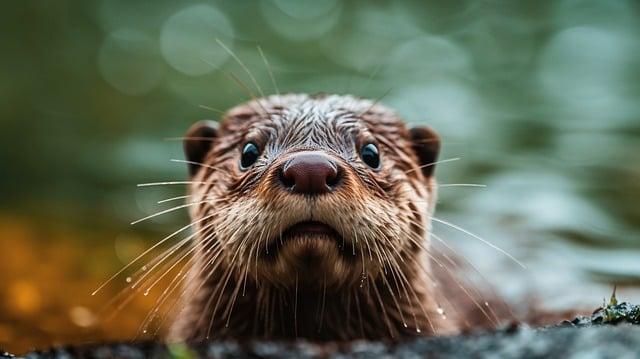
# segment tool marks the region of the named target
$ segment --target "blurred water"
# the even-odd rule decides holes
[[[198,106],[226,109],[248,97],[224,72],[232,72],[250,86],[250,80],[216,40],[220,40],[248,64],[264,92],[275,92],[256,46],[263,48],[282,92],[337,92],[376,98],[397,109],[410,124],[429,124],[441,134],[444,144],[442,158],[461,157],[460,161],[442,164],[437,171],[440,183],[483,183],[487,188],[442,187],[437,216],[455,223],[504,248],[528,266],[524,271],[500,254],[459,231],[436,224],[436,231],[469,259],[499,291],[513,301],[536,297],[555,310],[580,305],[592,308],[618,283],[623,297],[640,301],[640,206],[640,134],[640,5],[633,1],[595,1],[579,0],[511,2],[485,1],[408,2],[272,1],[259,2],[185,1],[112,1],[21,2],[3,5],[4,42],[2,58],[0,154],[0,205],[8,223],[23,222],[37,234],[21,236],[38,247],[53,246],[44,228],[63,226],[69,238],[76,238],[79,247],[90,244],[105,261],[89,275],[81,264],[76,269],[88,288],[110,274],[135,252],[185,223],[185,214],[162,217],[133,229],[126,224],[157,209],[156,201],[182,194],[182,188],[136,190],[135,183],[185,178],[185,166],[168,160],[182,157],[180,143],[164,139],[182,135],[193,121],[219,116]],[[39,276],[5,265],[3,281],[42,280]],[[70,314],[73,323],[89,323],[83,306]],[[15,247],[15,231],[7,231],[0,241]],[[6,305],[0,323],[13,320]],[[21,318],[36,325],[38,317]]]

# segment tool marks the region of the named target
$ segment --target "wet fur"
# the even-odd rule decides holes
[[[191,216],[198,231],[196,257],[184,293],[185,308],[176,317],[167,339],[174,341],[191,341],[226,338],[241,339],[257,338],[326,340],[377,339],[397,340],[416,336],[453,333],[460,328],[453,318],[444,319],[438,304],[438,292],[431,274],[429,246],[430,216],[434,208],[436,193],[433,165],[426,163],[437,155],[438,138],[427,129],[409,130],[394,112],[370,101],[347,96],[325,95],[282,95],[252,101],[229,110],[217,130],[207,126],[193,128],[186,140],[187,155],[192,162],[191,202],[204,202],[191,208]],[[277,168],[290,154],[305,150],[320,150],[333,157],[344,169],[342,186],[330,194],[308,197],[288,193],[277,185]],[[315,220],[328,224],[340,234],[343,244],[328,240],[307,241],[303,239],[279,246],[278,235],[288,227],[303,220]],[[261,158],[245,173],[238,168],[240,149],[246,141],[253,141],[263,148]],[[381,152],[382,167],[378,172],[369,168],[359,159],[358,150],[367,141],[376,142]]]

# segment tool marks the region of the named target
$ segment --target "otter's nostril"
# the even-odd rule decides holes
[[[326,180],[326,184],[332,189],[333,189],[339,185],[341,172],[340,170],[336,168],[335,172],[330,173],[327,177]]]
[[[295,184],[295,179],[291,176],[291,172],[287,175],[286,175],[284,170],[281,170],[279,174],[279,178],[282,185],[288,189],[292,189],[293,188]]]
[[[326,193],[334,189],[339,183],[339,172],[337,164],[328,156],[321,152],[316,151],[298,153],[292,156],[285,164],[280,175],[280,179],[284,187],[296,193],[311,195]]]

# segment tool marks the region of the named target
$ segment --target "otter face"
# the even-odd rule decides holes
[[[253,101],[229,110],[218,129],[208,123],[198,123],[191,128],[185,141],[185,149],[193,182],[190,189],[192,203],[199,203],[192,208],[191,215],[198,231],[198,246],[204,257],[202,273],[222,269],[238,282],[246,281],[286,288],[296,285],[312,289],[335,289],[356,286],[365,278],[376,279],[387,273],[401,277],[399,262],[422,260],[420,256],[428,247],[429,218],[435,201],[435,184],[432,173],[439,148],[439,140],[431,130],[424,128],[407,129],[401,120],[391,111],[370,101],[343,96],[282,95]]]

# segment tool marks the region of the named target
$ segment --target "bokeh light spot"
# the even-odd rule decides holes
[[[448,138],[467,139],[478,133],[478,129],[484,121],[484,108],[481,100],[474,91],[463,83],[452,81],[433,81],[424,85],[407,87],[396,91],[392,91],[386,101],[395,108],[400,108],[409,123],[419,125],[427,124],[436,128],[442,134]]]
[[[562,106],[568,113],[567,120],[581,126],[585,126],[585,121],[593,120],[592,125],[607,125],[602,119],[606,118],[612,121],[616,119],[626,119],[625,114],[631,112],[635,105],[635,101],[628,101],[625,88],[626,78],[630,74],[633,56],[631,43],[624,37],[614,31],[590,27],[582,26],[564,30],[555,35],[543,50],[540,58],[538,78],[545,93]]]
[[[463,77],[468,78],[471,74],[469,56],[463,49],[446,38],[428,35],[424,35],[403,43],[395,48],[392,53],[387,72],[389,76],[396,78],[401,77],[404,81],[417,83],[421,83],[426,80],[430,79],[446,77]]]
[[[216,67],[221,65],[231,56],[215,42],[219,39],[232,49],[234,33],[232,25],[223,12],[209,5],[193,5],[179,11],[170,17],[163,25],[160,37],[160,44],[163,57],[173,68],[185,74],[194,76],[201,75],[214,71]]]
[[[42,304],[42,300],[40,290],[32,281],[19,280],[9,284],[8,288],[8,295],[4,298],[9,302],[7,303],[8,307],[17,313],[23,315],[31,315],[36,313],[40,308]]]
[[[276,1],[278,2],[260,1],[263,16],[269,26],[281,36],[290,40],[299,41],[317,39],[324,35],[334,28],[338,22],[341,12],[341,3],[334,1],[303,1],[299,3],[294,1]]]
[[[156,42],[146,35],[138,31],[127,29],[119,29],[106,36],[99,51],[98,58],[98,67],[103,78],[111,85],[123,93],[130,95],[140,95],[150,91],[159,85],[165,73],[166,69],[159,56]]]
[[[274,2],[278,8],[291,17],[300,18],[312,18],[325,15],[331,11],[336,5],[338,1],[336,0],[326,0],[322,1],[310,0],[274,0]]]
[[[71,308],[69,312],[69,316],[72,322],[76,325],[80,327],[89,327],[95,324],[97,319],[93,312],[87,308],[82,306],[77,306],[72,308]]]

